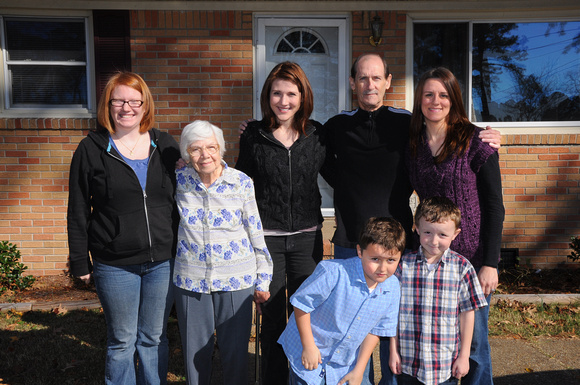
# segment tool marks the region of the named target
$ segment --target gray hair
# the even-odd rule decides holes
[[[390,74],[390,73],[386,59],[381,55],[375,52],[368,52],[362,54],[356,58],[351,67],[351,71],[350,76],[352,79],[356,80],[359,62],[364,58],[370,56],[375,56],[379,58],[382,62],[384,67],[385,75],[387,79]]]
[[[190,156],[187,150],[191,144],[197,141],[214,137],[215,136],[220,149],[220,154],[223,158],[225,151],[225,142],[222,130],[218,127],[207,121],[197,120],[184,127],[180,140],[180,148],[181,156],[186,162],[190,163]]]

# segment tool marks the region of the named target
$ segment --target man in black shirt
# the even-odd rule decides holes
[[[412,221],[412,213],[408,203],[412,190],[408,177],[404,169],[404,153],[408,141],[410,117],[410,111],[384,106],[383,101],[386,90],[390,87],[392,77],[383,58],[376,54],[364,54],[355,61],[351,69],[350,86],[357,96],[359,108],[353,111],[343,112],[330,119],[325,125],[328,135],[327,153],[334,172],[329,175],[323,175],[334,189],[334,198],[336,229],[333,240],[335,247],[335,258],[346,258],[356,256],[356,247],[360,230],[368,218],[383,216],[394,217],[402,224],[410,240]]]

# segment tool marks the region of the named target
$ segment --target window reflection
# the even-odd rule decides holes
[[[465,101],[471,95],[470,114],[473,121],[485,122],[580,121],[580,21],[552,23],[547,22],[525,23],[414,23],[414,69],[415,83],[424,71],[437,66],[447,66],[460,80]],[[469,28],[472,28],[471,55],[473,65],[469,68]]]
[[[475,24],[473,28],[473,96],[475,119],[479,121],[571,121],[580,120],[580,55],[578,44],[580,40],[580,22],[565,22],[557,24],[547,23],[495,23]]]

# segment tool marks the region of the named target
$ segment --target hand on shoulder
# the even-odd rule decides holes
[[[480,132],[479,136],[482,141],[489,144],[492,148],[499,149],[501,146],[501,135],[500,131],[493,129],[489,126],[486,126],[485,130],[480,131]]]

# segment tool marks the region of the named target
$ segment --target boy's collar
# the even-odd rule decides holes
[[[450,247],[449,249],[448,247],[436,263],[440,263],[444,264],[448,262],[449,258]],[[417,261],[427,263],[427,260],[423,253],[423,249],[420,245],[419,248],[417,255]]]

